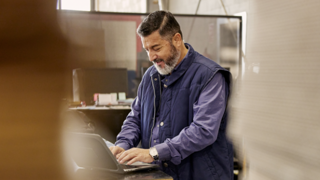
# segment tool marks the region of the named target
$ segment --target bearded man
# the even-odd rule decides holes
[[[226,110],[230,87],[231,76],[229,72],[213,61],[196,52],[190,44],[184,43],[179,24],[170,12],[162,11],[157,11],[148,15],[138,27],[137,32],[141,38],[143,46],[153,64],[145,73],[139,86],[137,96],[132,104],[131,111],[125,120],[114,147],[110,148],[120,163],[132,164],[137,161],[159,164],[162,170],[176,179],[186,180],[199,179],[228,180],[233,179],[233,151],[231,143],[227,140],[226,133],[227,115]],[[141,148],[134,148],[141,142]]]

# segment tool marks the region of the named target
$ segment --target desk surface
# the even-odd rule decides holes
[[[75,110],[131,110],[131,107],[128,105],[121,106],[117,105],[119,106],[92,106],[78,107],[70,108],[68,109]]]
[[[173,178],[165,173],[159,170],[150,170],[148,171],[140,171],[129,173],[124,174],[108,173],[104,173],[92,172],[88,173],[87,171],[77,171],[77,173],[76,174],[79,180],[173,180]]]

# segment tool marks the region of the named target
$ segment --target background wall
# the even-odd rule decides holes
[[[64,12],[61,19],[61,26],[65,33],[65,35],[75,46],[71,50],[77,52],[76,62],[77,62],[75,66],[79,67],[94,68],[104,68],[108,67],[113,68],[126,68],[129,70],[136,70],[137,48],[137,41],[136,28],[138,25],[136,21],[140,21],[140,17],[132,20],[128,17],[124,16],[119,19],[116,17],[109,16],[110,19],[105,19],[98,15],[93,15],[89,16],[84,13],[72,13]]]
[[[319,166],[319,158],[320,142],[318,129],[320,125],[319,120],[319,103],[320,77],[319,73],[320,67],[319,57],[320,39],[319,33],[320,25],[318,20],[320,3],[316,0],[304,1],[256,1],[250,0],[248,12],[247,43],[246,60],[243,75],[239,81],[233,104],[234,109],[233,114],[234,125],[229,130],[237,137],[243,137],[246,153],[250,164],[249,179],[318,179],[320,175],[318,170]]]

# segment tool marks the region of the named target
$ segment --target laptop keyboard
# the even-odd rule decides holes
[[[124,164],[119,164],[124,171],[126,172],[137,171],[137,170],[150,169],[158,168],[158,166],[157,165],[153,165],[146,163],[139,162],[135,162],[134,165],[127,165],[126,163]]]
[[[139,166],[130,165],[120,164],[123,169],[127,169],[138,168]]]

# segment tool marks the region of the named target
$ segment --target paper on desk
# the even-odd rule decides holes
[[[125,100],[126,98],[126,93],[124,92],[120,92],[118,93],[119,97],[119,100]]]
[[[99,105],[106,105],[111,104],[111,95],[109,94],[99,94],[98,101]]]
[[[117,99],[117,94],[115,93],[111,93],[113,94],[99,94],[98,100],[98,104],[101,105],[107,105],[114,104],[118,104]]]
[[[111,97],[111,104],[117,104],[117,93],[110,93]]]

